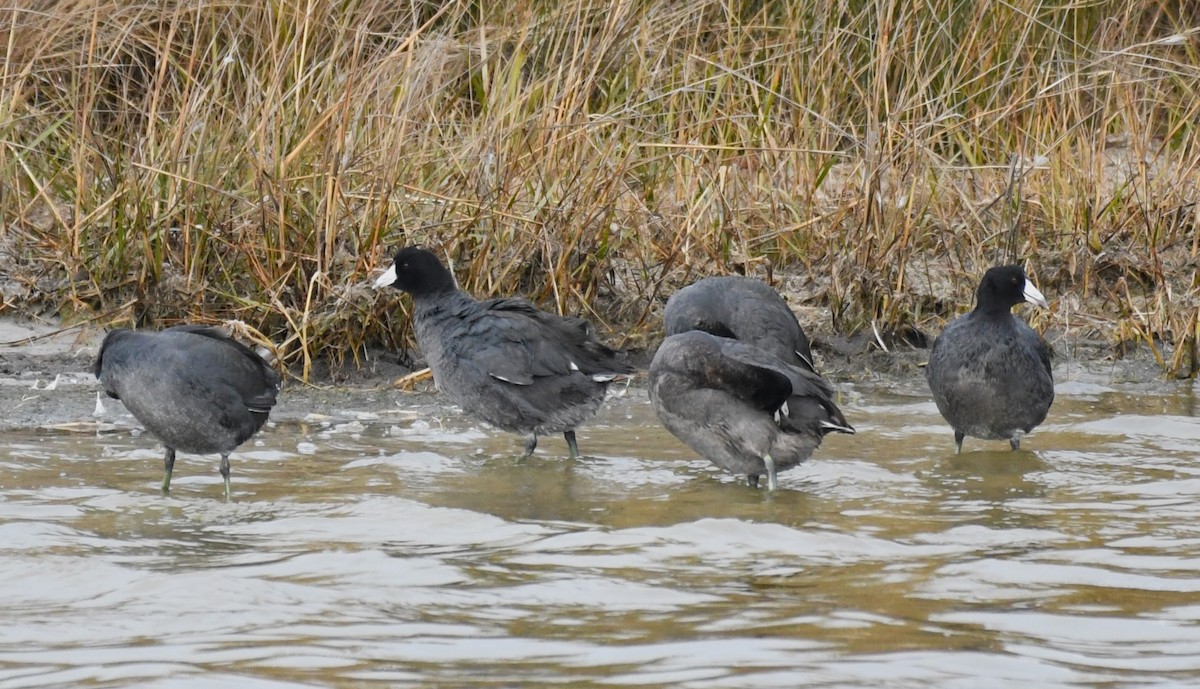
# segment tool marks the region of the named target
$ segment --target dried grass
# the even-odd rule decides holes
[[[981,270],[1000,261],[1023,261],[1061,308],[1041,321],[1083,323],[1115,341],[1148,342],[1171,373],[1195,376],[1200,285],[1196,194],[1200,159],[1200,12],[1193,2],[1122,0],[1079,3],[862,0],[780,3],[648,0],[644,2],[458,2],[165,0],[153,2],[15,0],[0,11],[0,213],[12,280],[25,284],[27,298],[70,315],[104,313],[145,324],[238,318],[279,343],[279,354],[305,376],[316,357],[355,358],[369,342],[398,346],[407,335],[405,315],[365,286],[392,244],[427,243],[453,261],[465,288],[479,294],[518,292],[565,312],[581,312],[640,341],[657,330],[656,310],[664,297],[695,276],[721,272],[800,276],[807,306],[828,310],[832,329],[901,338],[914,329],[932,329],[966,305]]]

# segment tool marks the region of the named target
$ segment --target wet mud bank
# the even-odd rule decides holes
[[[101,329],[84,327],[65,329],[56,324],[0,318],[0,425],[0,431],[18,429],[105,430],[135,423],[116,400],[101,397],[102,413],[98,413],[97,394],[101,390],[91,370],[104,333]],[[323,362],[316,367],[311,384],[303,384],[294,377],[286,378],[279,405],[272,413],[273,423],[349,422],[382,423],[427,407],[432,410],[443,404],[428,379],[402,391],[393,383],[413,371],[401,363],[415,354],[374,350],[361,360],[362,366],[331,370]],[[929,350],[912,347],[882,349],[867,337],[818,336],[813,341],[820,371],[837,384],[894,387],[915,392],[925,388],[923,368]],[[1144,347],[1120,359],[1105,344],[1061,334],[1053,342],[1057,385],[1119,384],[1128,392],[1156,393],[1195,387],[1195,381],[1168,379],[1162,375],[1153,357]],[[643,370],[653,352],[634,352],[630,357]],[[630,387],[637,394],[643,394],[644,376],[636,375]]]

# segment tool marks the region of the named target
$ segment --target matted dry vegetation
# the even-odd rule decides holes
[[[58,311],[72,317],[162,325],[182,320],[240,319],[274,339],[284,359],[306,376],[315,357],[355,358],[368,342],[400,346],[408,324],[394,296],[371,293],[367,280],[396,244],[423,242],[454,261],[464,287],[478,294],[519,293],[565,312],[583,313],[639,342],[654,336],[661,299],[698,275],[737,271],[786,281],[797,299],[832,333],[877,332],[883,342],[934,330],[968,303],[984,267],[1003,260],[1024,261],[1056,306],[1038,325],[1069,325],[1110,340],[1147,342],[1172,374],[1195,374],[1199,300],[1197,180],[1200,163],[1200,8],[1191,0],[975,3],[956,0],[624,1],[160,0],[155,2],[14,0],[0,10],[0,193],[5,309]]]

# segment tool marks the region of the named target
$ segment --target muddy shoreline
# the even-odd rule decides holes
[[[135,427],[135,423],[117,401],[103,398],[105,414],[95,415],[99,386],[91,370],[104,330],[88,326],[64,329],[59,324],[0,318],[0,352],[0,406],[6,411],[0,417],[0,431],[31,429],[90,432]],[[361,366],[331,370],[323,364],[316,367],[309,385],[289,376],[271,420],[276,423],[392,423],[427,408],[433,414],[443,403],[428,381],[417,383],[412,390],[401,390],[393,383],[412,371],[401,363],[406,353],[375,350],[367,352]],[[853,340],[817,336],[815,349],[821,371],[837,385],[889,386],[919,396],[924,388],[922,367],[928,350],[912,347],[882,349],[861,338]],[[1195,390],[1195,381],[1165,379],[1151,354],[1144,347],[1118,359],[1107,345],[1061,335],[1054,339],[1056,383],[1061,386],[1075,381],[1119,385],[1130,391],[1157,392],[1184,387]],[[643,367],[648,359],[647,351],[632,355]],[[643,389],[640,375],[630,385],[635,394]]]

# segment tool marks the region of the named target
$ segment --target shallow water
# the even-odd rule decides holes
[[[843,408],[860,435],[830,437],[812,461],[781,476],[781,490],[772,495],[749,489],[697,459],[657,424],[642,390],[614,400],[578,440],[587,458],[571,464],[562,438],[545,438],[532,459],[518,462],[519,437],[472,426],[446,407],[412,409],[413,398],[387,392],[403,406],[383,415],[346,409],[333,420],[275,424],[233,456],[234,503],[223,503],[216,458],[180,455],[170,498],[160,497],[161,452],[153,439],[123,430],[108,433],[24,432],[0,435],[0,687],[109,687],[492,686],[846,687],[957,687],[1194,686],[1200,679],[1200,431],[1191,384],[1154,391],[1098,380],[1067,380],[1046,424],[1024,442],[1028,452],[969,439],[961,456],[922,386],[913,382],[843,385]],[[108,419],[124,417],[115,402]]]

